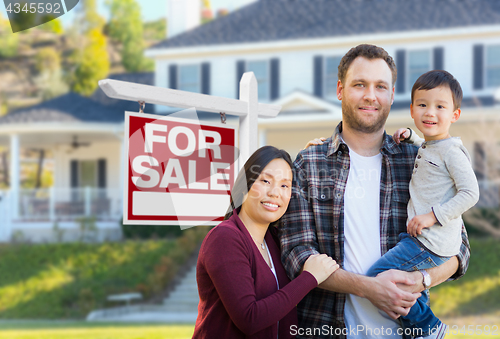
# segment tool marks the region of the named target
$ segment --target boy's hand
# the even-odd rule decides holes
[[[426,214],[416,216],[409,221],[407,228],[407,233],[415,237],[421,234],[422,233],[422,229],[431,227],[432,226],[436,223],[437,223],[437,219],[436,219],[434,214],[431,210],[431,212]]]
[[[304,149],[306,149],[311,146],[316,145],[322,145],[323,143],[327,138],[323,137],[319,137],[321,138],[316,138],[312,140],[311,140],[305,145]]]
[[[398,144],[402,141],[410,137],[410,131],[406,128],[399,128],[393,135],[393,140]]]

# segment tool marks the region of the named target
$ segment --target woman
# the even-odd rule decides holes
[[[200,300],[193,338],[291,338],[290,325],[297,324],[296,305],[310,290],[316,287],[335,271],[339,267],[333,259],[325,255],[314,255],[308,258],[304,265],[303,271],[297,278],[290,282],[281,263],[276,228],[268,226],[282,217],[287,208],[291,196],[292,174],[292,163],[287,152],[271,146],[265,146],[256,151],[247,161],[237,177],[231,196],[231,204],[223,222],[209,232],[201,247],[197,265],[197,278]]]

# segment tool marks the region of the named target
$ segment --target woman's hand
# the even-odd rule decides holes
[[[410,131],[406,128],[399,128],[393,135],[393,140],[398,144],[411,136]]]
[[[311,140],[305,145],[304,149],[306,149],[311,146],[316,145],[322,145],[323,143],[327,138],[323,137],[319,137],[321,138],[316,138],[312,140]]]
[[[339,267],[335,260],[325,254],[316,254],[309,257],[304,264],[303,270],[307,271],[313,275],[317,281],[318,285],[327,279],[330,275],[336,271]]]

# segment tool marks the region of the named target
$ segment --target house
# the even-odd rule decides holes
[[[0,209],[0,241],[9,241],[12,237],[32,241],[52,241],[57,236],[67,240],[78,239],[81,235],[80,222],[91,217],[95,218],[95,238],[103,240],[120,238],[120,224],[122,213],[123,162],[123,149],[124,111],[139,111],[139,104],[134,102],[110,99],[98,88],[91,98],[86,98],[74,93],[69,93],[34,106],[13,111],[0,118],[0,145],[10,147],[10,190],[1,192]],[[46,189],[21,189],[20,184],[20,150],[29,148],[43,149],[53,157],[53,187]],[[146,84],[153,84],[153,73],[137,73],[110,76],[115,79]]]
[[[500,2],[493,0],[459,1],[455,0],[428,0],[416,1],[394,0],[313,0],[260,0],[217,20],[162,41],[146,51],[146,55],[154,59],[156,64],[155,85],[225,97],[238,98],[238,82],[244,71],[253,71],[259,83],[259,101],[282,105],[282,111],[276,119],[259,119],[260,145],[270,144],[285,149],[294,157],[307,141],[320,136],[329,137],[341,118],[341,106],[336,97],[337,69],[341,57],[352,47],[365,42],[383,47],[395,60],[398,70],[398,79],[395,85],[395,100],[387,124],[387,133],[393,133],[398,127],[413,126],[409,111],[411,87],[418,76],[431,69],[445,69],[454,75],[461,83],[464,93],[461,118],[452,126],[452,134],[460,136],[473,157],[474,167],[482,188],[481,206],[498,206],[500,170],[499,134],[500,109],[496,103],[495,93],[500,85]],[[169,112],[165,107],[157,107],[157,112]]]
[[[497,207],[499,203],[500,155],[500,108],[497,103],[497,89],[500,84],[500,3],[495,0],[424,0],[418,1],[396,0],[259,0],[216,20],[194,28],[193,22],[199,21],[199,13],[184,6],[173,6],[170,15],[184,19],[176,21],[176,32],[182,32],[149,48],[145,54],[155,60],[155,74],[146,81],[127,77],[123,80],[238,99],[240,77],[245,71],[253,71],[259,84],[259,101],[281,105],[283,110],[276,119],[259,119],[259,145],[270,144],[285,149],[294,157],[309,139],[321,136],[330,136],[341,118],[341,106],[336,97],[337,69],[340,58],[352,47],[362,43],[376,44],[386,49],[394,58],[398,68],[398,79],[395,85],[395,100],[387,124],[387,132],[391,133],[400,127],[414,126],[409,114],[411,85],[419,75],[431,69],[444,69],[452,73],[461,83],[464,93],[462,116],[452,127],[452,134],[460,136],[473,157],[473,165],[481,185],[481,206]],[[33,239],[45,239],[52,234],[55,220],[62,229],[75,229],[75,216],[97,216],[97,226],[103,233],[102,238],[116,234],[121,212],[123,129],[123,110],[138,111],[138,103],[111,100],[100,93],[89,99],[70,94],[0,118],[0,145],[10,145],[12,172],[20,167],[16,155],[21,147],[44,146],[53,151],[56,182],[51,190],[23,191],[15,182],[0,204],[0,240],[6,241],[17,231],[22,231]],[[154,111],[160,114],[172,113],[176,108],[157,106]],[[5,208],[7,201],[19,201],[11,208]],[[217,119],[217,115],[207,115],[206,119]]]

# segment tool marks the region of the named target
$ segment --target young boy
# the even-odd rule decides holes
[[[457,121],[461,113],[460,107],[462,98],[462,91],[459,83],[450,73],[440,70],[432,70],[419,77],[412,88],[411,99],[411,114],[416,126],[424,134],[425,142],[409,129],[400,129],[393,135],[398,144],[400,139],[420,145],[409,187],[410,195],[408,206],[407,233],[400,234],[400,242],[377,261],[368,271],[367,276],[375,276],[382,271],[393,269],[408,271],[420,270],[423,275],[423,282],[426,289],[406,316],[400,318],[404,328],[421,329],[422,338],[443,338],[447,331],[448,326],[441,322],[432,312],[428,304],[428,290],[430,283],[430,277],[425,270],[442,264],[458,253],[461,244],[462,214],[474,205],[479,199],[479,190],[476,178],[470,162],[470,156],[459,138],[449,136],[450,125]]]

